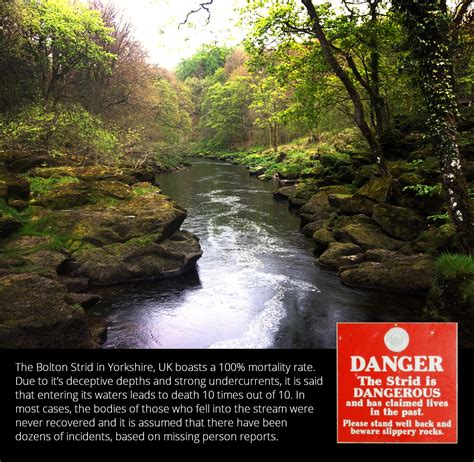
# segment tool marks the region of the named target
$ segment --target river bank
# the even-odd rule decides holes
[[[315,261],[319,266],[337,271],[342,283],[348,286],[402,293],[413,293],[426,297],[435,280],[437,257],[445,252],[458,252],[460,248],[455,231],[447,219],[441,188],[438,182],[439,166],[430,146],[412,134],[399,140],[391,147],[393,152],[388,164],[392,177],[382,177],[363,149],[354,142],[354,137],[349,133],[327,142],[283,146],[278,153],[270,150],[245,152],[201,153],[202,157],[228,161],[247,167],[250,175],[266,181],[276,179],[280,186],[274,193],[275,200],[288,201],[289,207],[299,215],[301,232],[314,240]],[[468,164],[468,180],[473,181],[473,161]]]
[[[202,254],[198,237],[180,228],[187,215],[186,210],[161,193],[160,189],[154,185],[154,171],[149,169],[130,169],[64,166],[27,168],[20,172],[4,161],[0,173],[0,200],[2,212],[0,219],[0,346],[12,348],[96,348],[104,341],[106,325],[99,317],[90,317],[86,311],[101,298],[90,291],[98,286],[172,277],[190,270]]]

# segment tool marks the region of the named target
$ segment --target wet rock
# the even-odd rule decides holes
[[[18,275],[11,275],[0,278],[0,348],[96,348],[97,344],[92,339],[83,310],[73,306],[68,296],[66,288],[59,282],[33,274],[22,274]]]
[[[360,246],[350,243],[330,242],[328,249],[319,257],[318,264],[325,267],[335,268],[360,263],[364,258],[362,249]]]
[[[253,168],[249,169],[249,175],[252,176],[257,176],[257,177],[261,175],[265,174],[266,170],[265,168],[261,167],[256,167],[258,168]]]
[[[419,254],[410,256],[402,255],[395,253],[388,253],[384,256],[379,255],[378,261],[368,261],[361,263],[353,268],[341,268],[340,275],[341,281],[348,286],[382,290],[393,292],[414,294],[428,291],[433,283],[434,273],[434,259],[426,255]]]
[[[80,305],[83,309],[88,309],[96,304],[101,301],[102,297],[98,295],[94,294],[84,293],[69,293],[69,296],[74,305]]]
[[[80,266],[70,275],[74,277],[88,277],[92,284],[103,285],[176,276],[192,268],[197,261],[203,255],[197,238],[189,232],[180,231],[175,233],[169,238],[159,243],[151,235],[146,238],[132,239],[124,243],[115,244],[83,251],[74,254],[75,259]]]
[[[295,194],[297,189],[296,186],[287,186],[285,187],[279,188],[279,189],[273,192],[273,198],[277,200],[288,200],[291,196]]]
[[[394,238],[406,241],[410,241],[416,239],[425,228],[425,222],[422,217],[417,214],[414,210],[404,207],[399,207],[387,204],[377,204],[374,208],[372,219],[382,227],[386,234]]]
[[[65,286],[69,292],[78,293],[87,291],[89,287],[90,283],[89,278],[76,278],[61,276],[58,280]]]

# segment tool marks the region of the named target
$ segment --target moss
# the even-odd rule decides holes
[[[138,196],[142,196],[146,194],[153,193],[159,190],[156,187],[151,185],[152,186],[146,187],[134,187],[133,191],[134,195]]]
[[[9,206],[4,198],[0,198],[0,215],[16,219],[23,223],[24,221],[28,220],[31,215],[31,208],[29,207],[23,210],[19,211],[14,208]]]
[[[65,184],[74,183],[78,183],[81,181],[75,177],[63,176],[65,177],[52,177],[48,178],[34,177],[27,177],[30,183],[31,193],[35,196],[43,195],[48,192],[57,187]]]
[[[428,298],[427,307],[428,312],[433,315],[455,319],[462,319],[469,318],[470,323],[474,322],[474,259],[468,255],[456,254],[445,254],[438,258],[436,265],[436,273],[435,282],[431,290]]]

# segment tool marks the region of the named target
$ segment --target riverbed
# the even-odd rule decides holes
[[[313,242],[299,232],[299,218],[288,211],[288,204],[276,201],[271,197],[276,185],[249,176],[245,168],[227,163],[209,160],[196,160],[189,170],[159,175],[158,181],[163,192],[188,209],[188,216],[182,228],[199,235],[204,253],[195,270],[177,278],[104,289],[100,291],[103,299],[94,312],[105,316],[109,331],[104,348],[333,348],[335,344],[335,326],[338,321],[420,321],[423,300],[415,297],[354,289],[343,286],[335,272],[321,269],[314,264]]]

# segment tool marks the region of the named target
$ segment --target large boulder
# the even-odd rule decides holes
[[[337,223],[334,229],[334,236],[338,241],[347,242],[351,242],[360,246],[365,250],[381,248],[392,250],[399,250],[404,244],[404,243],[391,237],[387,236],[379,225],[364,215],[356,215],[351,217],[343,217]]]
[[[357,194],[352,195],[329,195],[329,204],[333,207],[337,209],[340,213],[348,215],[363,214],[370,216],[372,215],[375,203],[371,200]]]
[[[319,245],[328,247],[331,243],[336,241],[336,240],[333,234],[329,229],[327,226],[323,226],[322,228],[318,229],[313,233],[312,237],[315,242]]]
[[[413,294],[427,292],[430,288],[433,282],[434,274],[434,259],[429,256],[420,254],[412,255],[402,255],[391,252],[386,254],[385,258],[378,258],[379,261],[366,261],[352,268],[346,267],[340,269],[340,277],[342,282],[349,286],[362,288],[383,290],[393,292]]]
[[[131,187],[123,183],[115,181],[80,181],[61,184],[42,194],[35,200],[35,204],[44,207],[55,210],[63,210],[88,204],[92,204],[106,201],[110,199],[124,200],[132,196],[133,192]]]
[[[399,207],[387,204],[378,204],[374,207],[373,212],[372,219],[382,227],[386,234],[396,239],[399,239],[405,241],[411,241],[417,238],[425,228],[425,222],[422,217],[417,214],[414,210],[404,207]]]
[[[329,244],[328,249],[318,258],[318,264],[325,267],[334,268],[360,263],[364,257],[362,248],[352,243],[345,243],[333,242]]]
[[[185,210],[180,207],[164,195],[151,193],[140,196],[134,196],[129,200],[114,203],[105,207],[101,204],[78,207],[71,210],[49,211],[42,209],[35,210],[38,215],[37,226],[40,230],[57,235],[70,237],[72,240],[79,241],[96,246],[101,246],[116,243],[123,243],[131,239],[154,234],[157,240],[162,240],[170,236],[179,229],[187,215]]]
[[[74,257],[78,267],[70,274],[74,277],[84,277],[89,278],[92,284],[103,285],[122,283],[141,280],[149,280],[174,276],[181,274],[191,268],[202,255],[202,251],[197,238],[189,232],[180,231],[175,233],[169,238],[157,244],[154,235],[130,240],[124,243],[119,243],[77,252]]]
[[[421,234],[412,245],[415,251],[419,252],[435,254],[443,252],[456,252],[462,249],[458,236],[452,224],[448,223],[438,227],[432,227],[421,233]]]
[[[0,278],[0,348],[95,348],[99,346],[93,341],[87,324],[87,320],[82,308],[75,306],[69,298],[66,288],[58,282],[35,274],[22,274],[18,275],[11,275]]]
[[[378,203],[383,203],[387,202],[391,195],[393,189],[394,183],[392,179],[388,177],[373,177],[369,182],[360,188],[357,192],[358,195],[371,200]]]
[[[79,167],[74,167],[60,166],[62,167],[44,168],[39,168],[32,170],[31,175],[43,178],[55,178],[68,177],[77,178],[84,181],[115,181],[125,183],[129,186],[142,181],[142,175],[138,178],[132,175],[130,171],[97,166]]]

